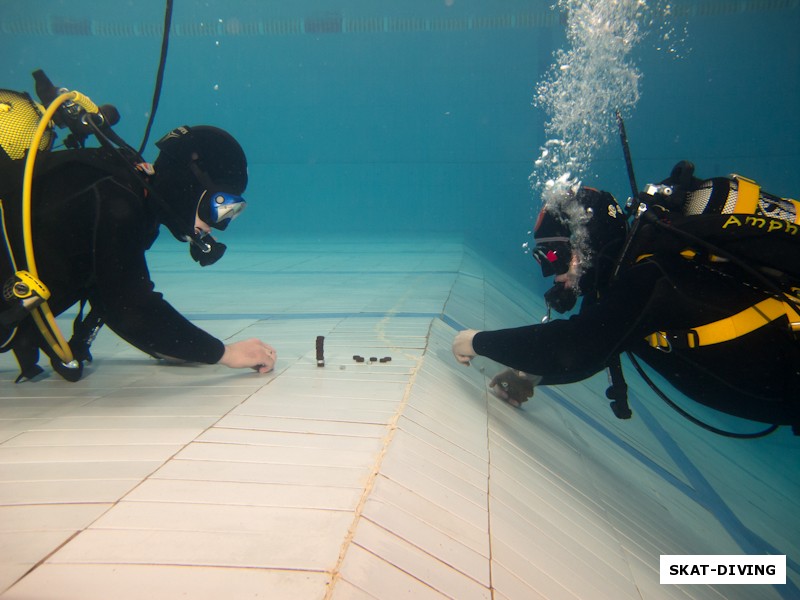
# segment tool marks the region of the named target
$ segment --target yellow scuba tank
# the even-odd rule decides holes
[[[722,214],[734,214],[755,215],[783,220],[792,223],[800,223],[800,211],[796,200],[776,196],[763,191],[756,182],[740,175],[733,174],[726,178],[717,178],[704,182],[698,189],[688,193],[683,212],[688,215],[705,214],[712,212],[718,212]],[[715,187],[725,187],[721,198],[717,199],[721,194],[715,194]]]
[[[20,303],[30,314],[43,337],[63,367],[58,372],[68,380],[74,381],[80,378],[81,366],[73,357],[71,349],[63,336],[47,303],[49,292],[44,284],[38,278],[32,239],[31,197],[35,160],[39,151],[47,151],[51,148],[55,135],[53,131],[53,118],[57,110],[66,104],[89,113],[97,113],[99,108],[80,92],[61,90],[45,111],[26,94],[7,90],[0,90],[0,159],[25,160],[22,185],[22,220],[21,225],[25,258],[27,270],[20,271],[12,250],[6,229],[10,225],[4,222],[3,227],[15,277],[3,285],[4,298],[7,304]],[[5,222],[2,200],[0,196],[0,215]],[[10,313],[20,317],[17,305]],[[2,314],[0,321],[8,321],[9,314]],[[5,169],[5,160],[0,165]],[[3,322],[7,327],[13,324]]]
[[[652,256],[661,243],[661,249],[668,247],[688,261],[702,260],[710,264],[734,261],[749,267],[747,271],[756,278],[750,284],[761,286],[770,293],[769,297],[726,318],[680,331],[651,333],[646,339],[653,348],[669,351],[676,347],[695,348],[731,341],[784,317],[790,330],[796,337],[800,332],[800,304],[795,287],[800,273],[800,203],[793,199],[781,197],[763,191],[757,183],[739,175],[702,180],[694,178],[694,165],[685,160],[676,165],[669,179],[657,184],[649,184],[638,198],[649,205],[651,214],[663,215],[670,223],[667,227],[659,217],[652,220],[661,225],[657,232],[671,231],[680,235],[667,238],[659,236],[651,237],[641,245],[643,253],[633,252],[636,262]]]
[[[754,215],[762,218],[777,219],[793,224],[800,224],[800,203],[796,200],[777,196],[764,191],[755,181],[737,174],[702,180],[694,176],[694,165],[688,161],[682,161],[675,165],[669,178],[658,184],[648,184],[639,196],[639,200],[650,205],[654,204],[687,216],[718,214]]]
[[[0,149],[11,159],[17,160],[25,157],[33,142],[37,128],[45,112],[43,107],[37,103],[26,93],[0,89]],[[41,151],[49,150],[55,137],[52,122],[49,123],[36,148]]]
[[[14,308],[3,314],[0,320],[7,326],[46,300],[49,296],[48,288],[26,271],[18,271],[11,249],[11,245],[6,228],[4,203],[10,200],[4,197],[9,183],[17,174],[10,161],[21,161],[25,159],[34,141],[45,110],[26,93],[0,88],[0,160],[0,174],[4,183],[0,191],[0,220],[2,220],[4,239],[13,276],[3,282],[3,299]],[[46,151],[51,148],[55,137],[52,123],[50,121],[37,142],[37,150]],[[0,348],[14,336],[11,330],[7,339],[0,339]]]

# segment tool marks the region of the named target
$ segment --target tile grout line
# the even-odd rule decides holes
[[[72,533],[67,539],[62,542],[33,565],[26,571],[9,585],[4,589],[0,589],[0,596],[1,596],[8,592],[15,586],[31,574],[67,545],[81,533],[87,529],[83,528]]]
[[[487,526],[488,568],[489,592],[492,600],[496,598],[493,575],[493,564],[494,566],[492,539],[493,539],[492,530],[492,451],[491,416],[490,401],[488,389],[484,388],[483,394],[485,399],[486,419],[486,435],[487,453],[486,478],[487,484],[486,501],[487,513],[486,520]],[[486,280],[484,275],[482,280],[483,304],[483,327],[486,328],[487,318],[486,308],[487,302]]]
[[[380,472],[384,460],[398,428],[398,422],[408,404],[410,396],[427,351],[431,330],[435,321],[431,320],[426,337],[425,350],[417,362],[409,379],[403,396],[394,415],[388,425],[388,431],[385,437],[380,451],[376,459],[354,513],[354,517],[343,542],[335,566],[330,572],[330,578],[324,600],[331,600],[337,583],[341,577],[340,572],[348,551],[353,542],[356,530],[362,516],[366,503],[371,495]]]

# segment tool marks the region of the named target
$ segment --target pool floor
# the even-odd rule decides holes
[[[449,347],[456,329],[511,327],[539,320],[542,301],[459,239],[289,238],[260,242],[230,238],[228,255],[206,270],[192,265],[185,247],[165,239],[150,253],[151,270],[160,292],[199,325],[226,341],[258,337],[277,347],[280,361],[268,376],[216,366],[170,366],[151,359],[103,329],[93,348],[95,360],[80,383],[69,384],[54,376],[14,386],[17,370],[12,355],[0,355],[0,593],[2,600],[172,599],[176,598],[385,599],[759,599],[800,597],[800,442],[784,429],[763,440],[739,441],[719,437],[691,425],[659,402],[629,368],[634,419],[618,422],[608,408],[604,373],[578,384],[539,389],[523,410],[511,408],[487,393],[486,381],[501,367],[481,358],[468,368],[455,363]],[[659,556],[666,554],[786,554],[787,585],[660,585]],[[324,336],[324,367],[316,366],[316,337]]]

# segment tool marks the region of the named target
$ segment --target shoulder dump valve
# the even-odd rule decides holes
[[[316,361],[318,367],[325,367],[324,354],[324,336],[317,336],[316,341]]]

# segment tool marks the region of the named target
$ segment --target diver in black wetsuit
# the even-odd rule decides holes
[[[37,161],[32,194],[32,242],[40,279],[50,290],[49,306],[56,316],[82,300],[90,303],[91,311],[83,322],[76,321],[76,330],[69,344],[77,361],[90,360],[89,345],[92,333],[103,322],[129,343],[154,357],[209,364],[219,363],[232,368],[252,368],[264,373],[273,369],[277,354],[271,346],[255,339],[226,344],[192,324],[155,291],[144,254],[157,238],[160,224],[166,224],[178,240],[186,241],[186,231],[209,235],[211,228],[224,229],[246,206],[241,196],[247,184],[247,162],[242,148],[230,134],[213,126],[179,127],[157,142],[160,152],[154,166],[140,165],[149,174],[144,180],[107,148],[86,148],[42,153]],[[0,351],[14,350],[22,371],[18,381],[36,376],[42,369],[37,365],[40,348],[54,360],[52,349],[45,341],[29,315],[19,319],[7,319],[0,327]],[[9,243],[18,262],[23,252],[20,209],[21,162],[4,155],[0,161],[4,223]],[[14,269],[0,244],[0,269],[3,283],[14,274]],[[0,298],[0,316],[12,314],[14,298]],[[192,256],[204,265],[211,262],[192,246]],[[225,246],[215,242],[215,258],[220,256]],[[154,202],[154,191],[167,202]]]
[[[456,335],[452,348],[457,360],[465,365],[477,354],[512,368],[494,378],[490,384],[498,396],[517,407],[532,396],[535,385],[563,384],[582,380],[612,365],[622,351],[632,352],[692,399],[729,414],[769,424],[800,424],[800,347],[796,336],[799,318],[797,302],[776,299],[774,289],[737,263],[704,253],[680,251],[683,240],[661,247],[652,241],[671,235],[656,228],[656,224],[644,225],[633,240],[640,240],[631,260],[619,263],[627,228],[621,211],[610,193],[585,188],[571,191],[573,204],[581,207],[582,216],[571,215],[572,229],[583,229],[583,237],[574,235],[563,205],[544,207],[536,227],[534,256],[540,263],[544,277],[555,276],[555,286],[544,295],[549,306],[560,312],[570,311],[579,295],[583,297],[579,312],[571,317],[517,328],[492,331],[465,330]],[[770,241],[779,240],[797,256],[797,226],[782,221],[792,234],[769,234]],[[785,274],[770,270],[780,280]],[[794,260],[784,256],[776,256],[776,260]]]

